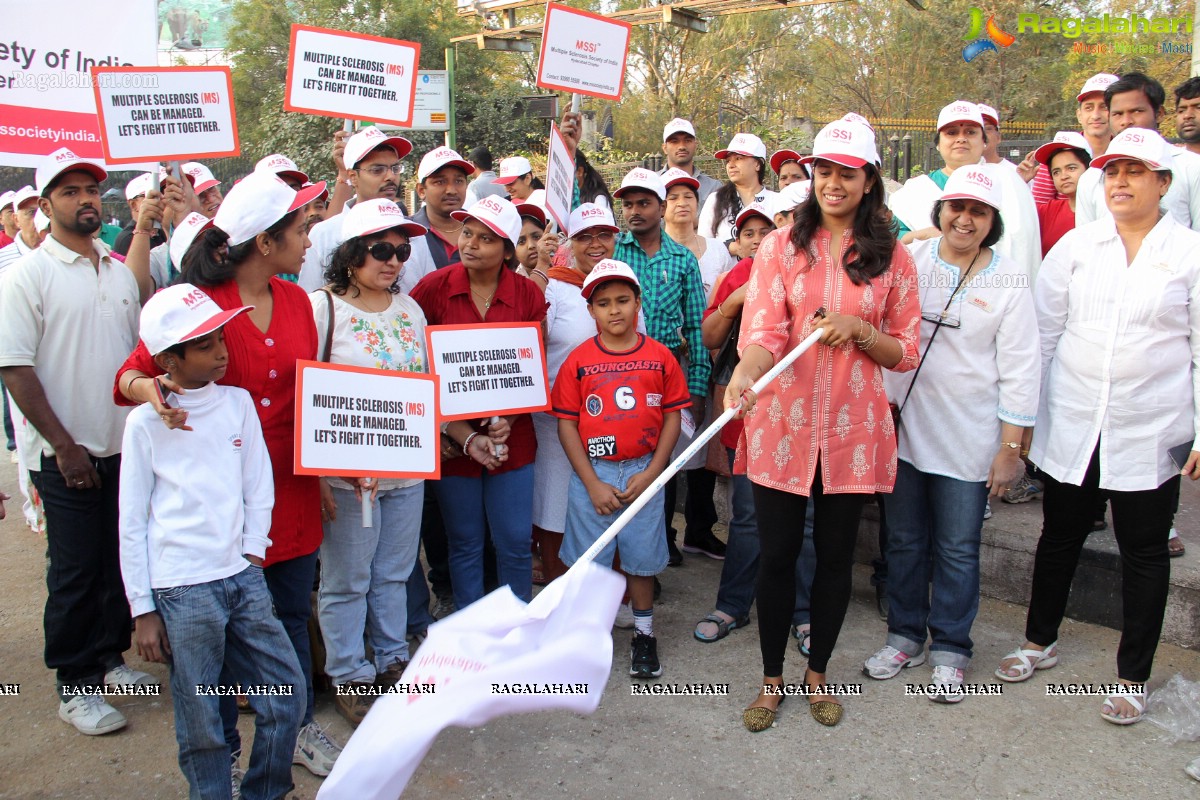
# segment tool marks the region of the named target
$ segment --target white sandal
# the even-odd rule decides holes
[[[1102,706],[1101,715],[1106,721],[1118,725],[1130,725],[1141,721],[1145,715],[1145,692],[1127,693],[1123,692],[1108,695]],[[1137,713],[1131,717],[1123,717],[1117,714],[1114,701],[1118,699],[1125,700]]]
[[[1014,676],[1006,673],[1003,668],[998,667],[994,674],[1003,681],[1010,682],[1022,682],[1030,678],[1036,670],[1048,669],[1054,667],[1059,661],[1056,648],[1057,642],[1047,646],[1044,650],[1026,649],[1019,648],[1006,656],[1003,660],[1017,659],[1019,663],[1012,665],[1007,669],[1018,668],[1018,674]]]

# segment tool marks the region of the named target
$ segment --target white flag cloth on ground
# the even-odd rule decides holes
[[[622,575],[588,562],[549,584],[527,606],[505,586],[430,627],[427,638],[401,679],[401,686],[433,684],[433,694],[391,694],[380,697],[346,745],[318,794],[319,800],[393,800],[398,798],[440,731],[448,726],[475,727],[501,715],[559,709],[591,714],[598,705],[611,670],[612,654],[611,628],[626,584]],[[563,685],[572,691],[585,684],[584,693],[505,694],[493,692],[493,683],[546,688]]]

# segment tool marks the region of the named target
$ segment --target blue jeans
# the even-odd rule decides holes
[[[304,678],[293,647],[274,611],[262,568],[251,565],[232,577],[207,583],[154,590],[155,603],[165,625],[172,650],[170,675],[180,767],[189,784],[189,797],[195,800],[231,797],[230,752],[223,735],[218,696],[202,695],[196,687],[219,685],[223,664],[227,662],[238,679],[252,685],[291,687],[291,696],[264,694],[250,697],[256,714],[254,742],[248,769],[242,784],[242,795],[249,800],[276,800],[292,788],[291,766],[297,734],[304,712]]]
[[[411,573],[406,583],[407,617],[407,635],[423,634],[435,621],[430,611],[430,595],[423,566],[418,553]]]
[[[461,610],[484,595],[484,538],[489,527],[495,547],[498,580],[501,585],[508,585],[517,597],[527,602],[532,598],[532,563],[530,546],[532,529],[533,463],[499,474],[485,473],[480,477],[446,476],[436,482],[435,491],[445,525],[448,542],[451,579],[456,607]]]
[[[729,495],[730,517],[726,555],[722,570],[716,603],[717,610],[735,619],[748,615],[755,598],[755,587],[760,549],[752,486],[745,474],[730,474]],[[792,624],[809,624],[809,598],[815,567],[815,551],[812,536],[814,504],[809,503],[806,510],[803,546],[796,570],[796,604]],[[726,448],[731,470],[734,458],[734,450]]]
[[[887,644],[910,655],[922,653],[927,633],[931,638],[930,665],[966,669],[973,655],[970,631],[978,610],[980,585],[980,544],[983,512],[988,493],[985,482],[969,482],[919,471],[907,462],[900,460],[894,492],[887,498],[885,508],[889,530],[887,558],[890,576],[887,586],[889,609]]]
[[[319,620],[326,648],[326,672],[337,686],[351,682],[371,682],[394,662],[410,660],[406,636],[408,598],[406,584],[417,558],[424,494],[423,483],[379,493],[373,505],[371,528],[362,526],[362,506],[352,490],[331,487],[337,508],[336,519],[327,523],[320,552],[322,569],[318,603]],[[364,630],[373,653],[373,664],[364,657],[363,638]]]
[[[304,677],[306,692],[306,707],[302,727],[313,721],[314,703],[310,641],[308,631],[308,623],[312,613],[311,596],[315,579],[318,550],[310,554],[272,564],[263,569],[276,613],[292,643]]]

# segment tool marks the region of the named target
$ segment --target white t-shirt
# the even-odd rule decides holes
[[[298,285],[307,292],[312,292],[325,285],[324,273],[334,251],[342,241],[341,234],[344,211],[317,224],[308,232],[311,245],[307,251],[297,281]]]
[[[717,194],[714,190],[705,200],[698,218],[698,231],[701,236],[715,238],[722,243],[734,237],[734,224],[736,216],[730,217],[728,213],[719,223],[714,234],[712,226],[716,213]],[[770,207],[769,200],[778,194],[774,191],[764,188],[755,196],[754,201]],[[732,266],[735,260],[729,265]]]
[[[1180,224],[1195,231],[1200,231],[1200,155],[1181,149],[1175,149],[1171,165],[1172,182],[1160,205]],[[1104,217],[1111,217],[1105,201],[1103,171],[1098,168],[1088,168],[1080,178],[1077,189],[1076,202],[1076,228]]]

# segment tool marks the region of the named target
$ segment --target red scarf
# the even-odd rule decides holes
[[[565,267],[554,266],[547,273],[548,278],[552,280],[559,280],[581,288],[585,280],[585,276],[577,270]]]

